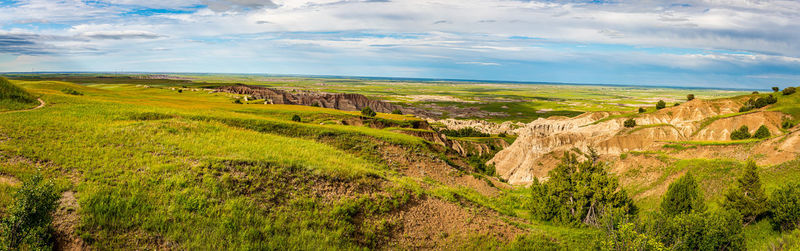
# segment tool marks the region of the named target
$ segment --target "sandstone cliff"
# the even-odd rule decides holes
[[[489,164],[494,164],[499,175],[513,184],[528,184],[536,177],[545,177],[557,162],[553,160],[559,157],[561,153],[576,148],[584,150],[590,147],[594,148],[601,155],[617,155],[630,151],[658,150],[668,141],[707,141],[728,140],[731,130],[746,124],[752,132],[761,125],[766,125],[773,135],[780,135],[779,123],[785,115],[780,113],[761,110],[751,113],[727,117],[711,117],[736,113],[746,99],[729,99],[706,101],[697,99],[674,107],[670,107],[651,113],[622,116],[606,112],[596,112],[588,113],[572,118],[553,118],[536,120],[515,131],[519,136],[512,145],[496,154]],[[634,118],[637,124],[636,128],[625,128],[622,123],[629,118]]]

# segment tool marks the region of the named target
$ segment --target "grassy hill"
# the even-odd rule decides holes
[[[15,110],[23,109],[32,107],[37,104],[36,97],[22,88],[12,83],[7,79],[3,77],[0,77],[0,111]]]

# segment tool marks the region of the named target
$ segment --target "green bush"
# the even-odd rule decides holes
[[[751,134],[749,133],[749,129],[746,125],[742,125],[739,129],[732,132],[731,133],[730,138],[733,140],[740,140],[747,139],[751,138]]]
[[[757,99],[751,98],[747,101],[745,103],[739,110],[739,112],[746,112],[755,109],[761,108],[771,104],[777,103],[777,98],[771,95],[769,95],[765,97],[761,97]]]
[[[693,94],[688,94],[687,97],[687,101],[690,101],[695,99],[695,95]]]
[[[789,231],[797,228],[800,223],[800,184],[796,183],[790,183],[780,187],[773,192],[769,201],[771,219],[774,227],[782,231]]]
[[[301,122],[301,117],[299,115],[295,114],[294,116],[293,114],[292,121],[297,122]]]
[[[20,87],[12,83],[7,79],[3,77],[0,77],[0,100],[7,99],[13,100],[13,101],[21,103],[32,103],[36,102],[36,98],[31,94]]]
[[[759,92],[758,91],[754,91],[750,94],[759,94]]]
[[[620,186],[616,177],[606,172],[607,167],[604,163],[597,161],[598,156],[591,148],[589,153],[584,154],[586,161],[578,161],[578,156],[573,153],[565,153],[561,163],[555,168],[549,172],[549,181],[540,184],[536,178],[531,186],[531,215],[538,220],[552,221],[558,223],[568,225],[584,225],[599,226],[603,217],[616,217],[615,221],[629,215],[633,215],[638,211],[632,200]]]
[[[730,210],[735,210],[742,214],[745,225],[750,223],[766,213],[768,208],[768,198],[760,180],[755,162],[751,160],[747,164],[742,174],[734,185],[726,193],[724,199],[723,207]]]
[[[378,114],[377,113],[373,111],[370,107],[366,107],[361,110],[361,115],[367,117],[374,117]]]
[[[623,127],[632,128],[636,126],[636,121],[632,118],[625,120],[623,124],[625,126]]]
[[[237,99],[234,100],[234,103],[237,104],[243,104],[242,100],[237,98]]]
[[[796,88],[794,87],[787,87],[785,88],[784,88],[782,92],[784,96],[785,95],[790,95],[796,92]]]
[[[788,129],[794,127],[795,124],[790,120],[788,119],[784,119],[781,125],[783,129]]]
[[[14,201],[8,211],[8,215],[0,221],[0,250],[47,250],[51,248],[53,242],[52,235],[52,215],[55,210],[60,197],[55,188],[51,180],[45,181],[40,175],[35,175],[24,181],[21,187],[14,196]]]
[[[658,110],[662,109],[666,107],[666,102],[662,100],[659,100],[656,105],[656,109]]]
[[[680,105],[680,103],[676,102],[676,104],[675,102],[673,106],[675,106],[675,107]]]
[[[65,88],[61,90],[61,92],[67,94],[72,95],[76,95],[81,96],[84,94],[76,90],[69,88]]]
[[[778,87],[772,87],[772,90],[775,92],[777,92],[781,89]]]
[[[668,190],[660,205],[661,211],[668,216],[672,216],[680,214],[685,214],[695,212],[704,212],[706,208],[701,190],[690,172],[685,175],[668,186]]]
[[[638,110],[639,113],[645,113],[646,111],[646,109],[642,107],[639,107]]]
[[[439,132],[447,136],[452,137],[490,137],[491,135],[487,133],[484,133],[473,128],[469,127],[464,127],[466,128],[456,129],[458,130],[444,129],[440,130]]]
[[[404,113],[399,109],[394,109],[391,113],[392,114],[401,115]]]
[[[754,138],[763,139],[768,138],[772,135],[771,134],[769,130],[766,126],[762,125],[756,130],[756,131],[753,135]]]

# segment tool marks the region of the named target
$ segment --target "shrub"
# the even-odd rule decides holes
[[[706,208],[702,193],[691,173],[688,173],[668,186],[668,190],[660,206],[662,212],[669,216],[671,216],[695,212],[704,212]]]
[[[740,112],[744,112],[764,107],[768,105],[773,104],[777,102],[777,98],[771,95],[769,95],[765,97],[761,97],[757,99],[751,98],[747,101],[745,103],[739,110]]]
[[[623,124],[625,126],[623,127],[632,128],[636,126],[636,121],[632,118],[625,120]]]
[[[724,199],[723,207],[730,210],[735,210],[742,214],[745,225],[749,224],[767,212],[768,203],[768,199],[759,177],[755,161],[750,160],[747,164],[742,174],[737,180],[733,187],[726,192]]]
[[[766,126],[762,125],[756,130],[756,131],[753,135],[754,138],[763,139],[768,138],[772,135],[771,134],[769,130]]]
[[[237,99],[234,100],[234,103],[239,104],[243,104],[242,100],[237,98]]]
[[[320,107],[320,106],[319,102],[315,101],[316,102],[313,102],[311,106],[314,107]]]
[[[646,111],[646,109],[642,107],[639,107],[638,110],[639,113],[645,113]]]
[[[675,102],[673,106],[678,106],[681,104],[677,102],[676,103]]]
[[[9,99],[17,102],[24,103],[33,103],[37,100],[35,97],[22,88],[12,83],[7,79],[3,77],[0,77],[0,100],[5,99]]]
[[[498,134],[498,137],[503,138],[507,137],[507,134],[503,132],[502,132]]]
[[[662,100],[659,100],[656,105],[656,109],[658,110],[662,109],[666,107],[666,103]]]
[[[23,182],[21,187],[14,196],[14,202],[9,208],[7,216],[0,221],[0,249],[19,250],[44,250],[51,249],[52,239],[51,233],[52,215],[56,208],[59,196],[51,180],[45,181],[40,175],[35,175]]]
[[[178,93],[182,93],[184,91],[182,89],[178,89]]]
[[[398,115],[402,115],[404,113],[399,109],[395,109],[390,113]]]
[[[788,129],[794,127],[795,124],[790,120],[788,119],[784,119],[781,125],[783,129]]]
[[[670,250],[744,250],[744,244],[743,227],[741,223],[741,215],[737,212],[733,210],[724,210],[714,213],[709,212],[703,213],[699,212],[680,214],[673,217],[664,219],[656,225],[651,227],[661,230],[656,232],[659,234],[662,241]]]
[[[548,173],[550,178],[546,183],[540,183],[535,178],[531,188],[532,195],[531,208],[531,215],[535,218],[570,225],[578,225],[583,224],[596,226],[600,224],[600,219],[606,217],[622,217],[635,214],[637,210],[632,200],[620,186],[616,177],[607,173],[605,164],[597,161],[598,156],[594,150],[590,149],[589,153],[584,155],[586,160],[578,162],[578,156],[573,153],[565,153],[561,163]]]
[[[82,95],[84,94],[80,92],[70,88],[64,88],[66,89],[62,89],[61,92],[66,94],[73,95]]]
[[[365,107],[361,110],[361,115],[363,116],[370,117],[374,117],[378,114],[377,113],[373,111],[370,107]]]
[[[695,95],[693,94],[688,94],[687,97],[687,101],[690,101],[695,99]]]
[[[295,114],[294,116],[293,114],[292,121],[297,122],[301,122],[301,117],[299,115]]]
[[[746,125],[742,125],[739,129],[732,132],[731,133],[730,138],[733,140],[740,140],[747,139],[751,138],[751,134],[749,133],[749,129]]]
[[[779,87],[772,87],[772,89],[774,92],[778,92],[780,90]]]
[[[794,87],[787,87],[785,88],[784,88],[782,92],[784,96],[785,95],[790,95],[796,92],[796,88]]]
[[[750,94],[759,94],[759,92],[758,91],[754,91]]]
[[[490,137],[491,135],[487,133],[484,133],[473,128],[469,127],[464,127],[466,128],[456,129],[458,130],[444,129],[440,130],[439,132],[447,136],[452,137]]]
[[[772,194],[769,203],[772,222],[774,227],[783,231],[789,231],[795,229],[800,223],[800,184],[794,183],[790,183],[777,188]]]

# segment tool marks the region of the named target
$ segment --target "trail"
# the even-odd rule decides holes
[[[6,111],[0,112],[0,114],[9,113],[22,112],[26,111],[30,111],[42,108],[46,105],[46,102],[41,99],[42,98],[37,98],[37,100],[41,103],[36,107],[27,109],[17,110]]]

